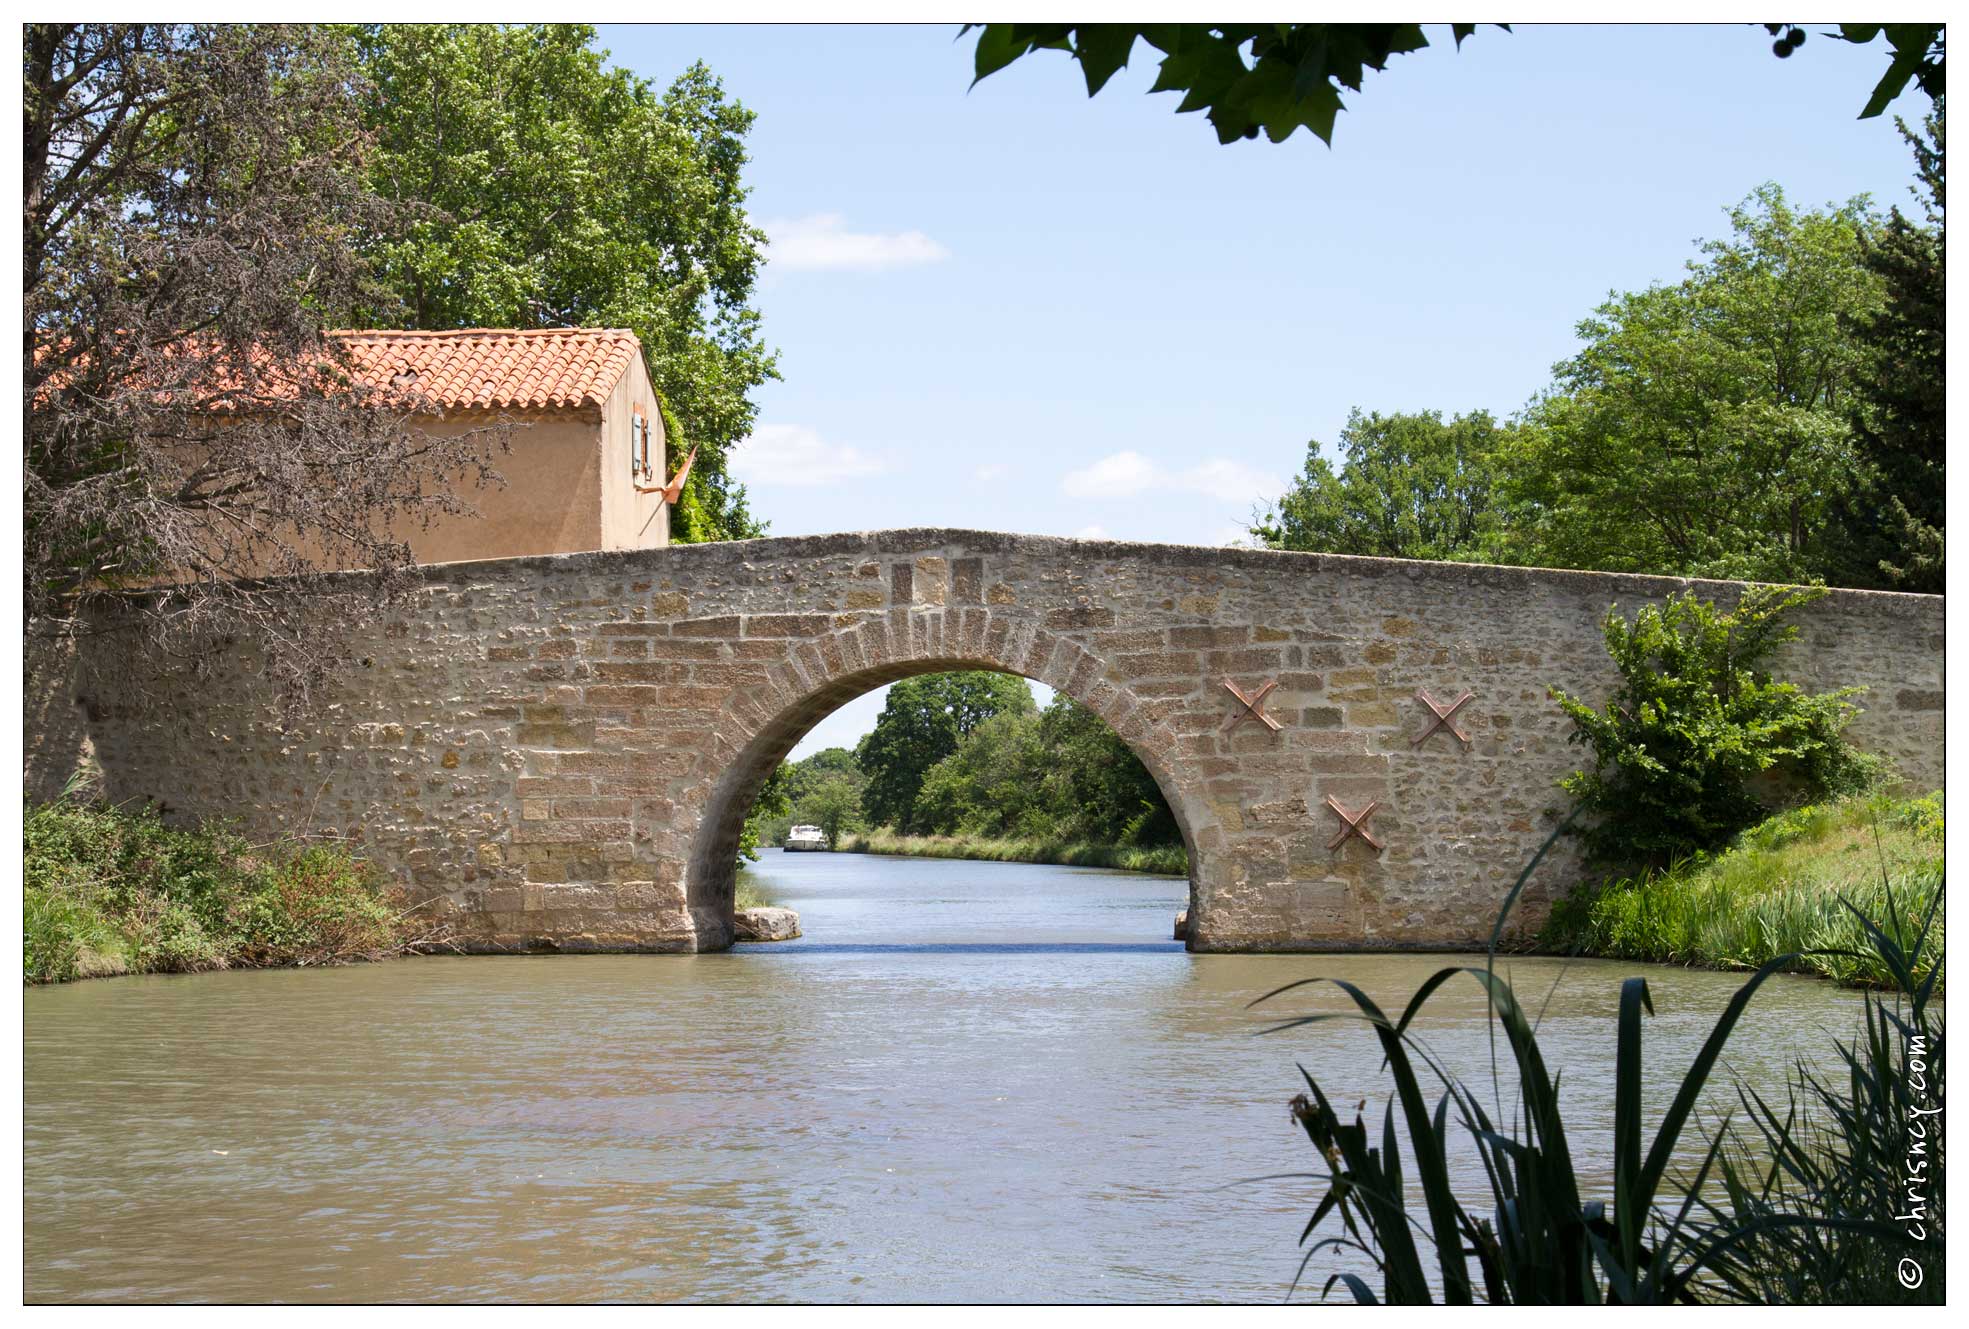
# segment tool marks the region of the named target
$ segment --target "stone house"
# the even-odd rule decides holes
[[[668,477],[662,417],[636,335],[627,329],[561,328],[532,330],[474,329],[452,331],[344,330],[330,334],[352,353],[358,378],[379,386],[395,384],[414,388],[437,414],[417,423],[427,433],[461,432],[503,420],[511,421],[510,451],[493,459],[506,484],[463,492],[478,514],[446,517],[403,533],[419,563],[660,547],[669,543],[669,511],[689,470],[689,459],[674,478]]]

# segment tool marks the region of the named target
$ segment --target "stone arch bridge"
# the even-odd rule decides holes
[[[1138,752],[1173,807],[1188,847],[1193,950],[1455,947],[1482,942],[1508,885],[1546,837],[1578,753],[1547,685],[1603,697],[1615,682],[1597,625],[1610,604],[1627,611],[1691,584],[1667,579],[1255,551],[1079,541],[952,530],[909,530],[429,566],[410,605],[355,645],[360,661],[299,729],[283,729],[245,645],[208,677],[154,677],[161,700],[135,705],[116,671],[70,650],[30,646],[25,697],[28,787],[49,795],[92,749],[113,798],[156,798],[178,813],[243,816],[254,831],[335,830],[359,842],[479,949],[712,950],[732,941],[733,858],[741,824],[763,779],[811,725],[852,696],[908,675],[959,668],[999,669],[1039,680],[1095,710]],[[1938,597],[1838,591],[1808,609],[1784,668],[1808,686],[1866,685],[1853,736],[1925,786],[1941,783],[1943,605]],[[1562,841],[1529,891],[1527,922],[1570,880],[1573,849]],[[1698,582],[1704,594],[1733,600],[1741,585]]]

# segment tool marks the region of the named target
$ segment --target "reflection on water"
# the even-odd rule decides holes
[[[1166,938],[1187,890],[1181,881],[1078,869],[767,852],[761,885],[803,915],[802,940],[708,956],[437,958],[353,968],[107,980],[25,993],[26,1289],[34,1300],[1278,1300],[1297,1267],[1296,1237],[1317,1195],[1310,1182],[1228,1183],[1314,1163],[1285,1105],[1301,1085],[1294,1061],[1315,1069],[1338,1103],[1386,1098],[1372,1035],[1342,1022],[1256,1039],[1252,997],[1299,977],[1345,976],[1391,1006],[1447,961],[1443,956],[1192,956]],[[1556,980],[1542,1034],[1569,1116],[1609,1135],[1616,981],[1637,966],[1536,960],[1508,966],[1533,1008]],[[1857,999],[1808,980],[1778,980],[1758,997],[1730,1054],[1763,1082],[1852,1020]],[[1656,1016],[1646,1029],[1651,1067],[1684,1066],[1738,978],[1655,969]],[[1487,1084],[1483,1002],[1474,984],[1451,984],[1420,1026],[1436,1053]],[[1330,992],[1314,989],[1280,1009],[1340,1009]]]

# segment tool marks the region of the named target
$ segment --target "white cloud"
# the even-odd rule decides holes
[[[1105,540],[1111,538],[1106,528],[1098,524],[1093,524],[1082,528],[1075,532],[1073,538],[1091,540]]]
[[[1284,486],[1276,477],[1240,461],[1221,457],[1209,458],[1189,468],[1172,469],[1129,449],[1110,455],[1064,476],[1061,487],[1068,496],[1080,498],[1128,498],[1152,489],[1201,494],[1223,502],[1250,503],[1280,492]]]
[[[1241,462],[1226,458],[1211,458],[1184,473],[1181,483],[1187,488],[1193,489],[1224,502],[1249,503],[1279,493],[1283,487],[1273,476]]]
[[[1084,498],[1132,497],[1155,484],[1162,478],[1160,470],[1154,462],[1134,451],[1123,451],[1101,459],[1087,467],[1070,472],[1063,478],[1063,488],[1069,496]]]
[[[869,272],[936,262],[949,257],[949,251],[921,231],[911,230],[890,233],[849,231],[842,213],[821,213],[799,218],[772,220],[763,225],[769,236],[769,271],[846,271]]]
[[[829,444],[811,427],[792,424],[764,424],[757,427],[731,454],[730,469],[739,480],[751,485],[816,486],[877,474],[888,468],[878,459],[850,446]]]
[[[1009,467],[1002,463],[990,463],[976,467],[974,471],[974,477],[981,482],[991,482],[1004,478],[1009,472]]]

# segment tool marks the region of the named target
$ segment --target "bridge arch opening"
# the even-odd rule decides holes
[[[689,861],[686,898],[701,950],[718,949],[731,943],[741,833],[766,781],[811,730],[847,703],[888,684],[931,674],[983,671],[1039,682],[1095,715],[1143,765],[1167,805],[1183,846],[1187,870],[1186,909],[1196,919],[1203,861],[1198,842],[1197,796],[1167,757],[1171,746],[1140,716],[1137,699],[1109,683],[1090,687],[1055,671],[1015,669],[1000,661],[973,655],[939,654],[850,669],[813,687],[753,731],[712,784]]]

